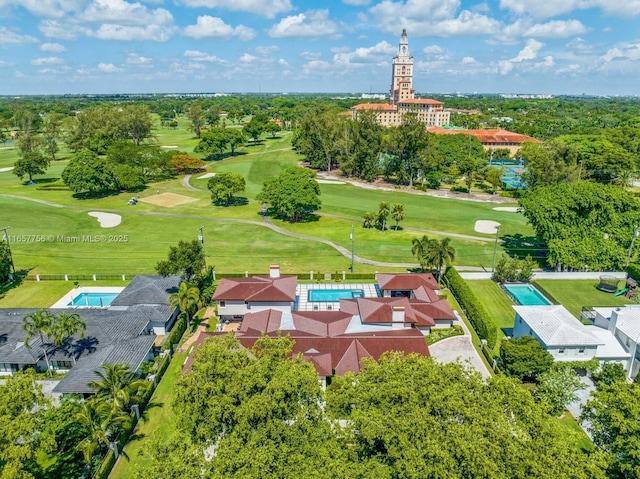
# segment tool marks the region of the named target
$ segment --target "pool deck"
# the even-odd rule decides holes
[[[65,309],[72,308],[72,306],[68,306],[68,303],[72,301],[75,297],[83,293],[115,293],[117,294],[124,290],[124,287],[80,287],[76,288],[73,288],[67,293],[60,298],[57,302],[53,304],[50,308],[55,309]],[[77,306],[74,308],[84,308],[87,306]]]
[[[293,307],[294,311],[339,311],[339,302],[308,302],[308,290],[343,290],[347,289],[362,290],[365,297],[380,297],[376,283],[308,283],[310,284],[298,283],[296,290],[296,300]]]

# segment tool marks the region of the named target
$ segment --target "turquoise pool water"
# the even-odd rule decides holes
[[[512,284],[506,284],[502,286],[510,295],[518,305],[551,305],[552,303],[541,293],[534,287],[529,284],[516,285]]]
[[[91,293],[83,292],[74,297],[72,301],[66,304],[67,306],[74,307],[83,307],[81,306],[90,307],[105,307],[109,306],[118,293]]]
[[[308,302],[337,302],[343,299],[351,299],[364,297],[364,292],[360,289],[340,289],[322,290],[310,289],[308,292]]]

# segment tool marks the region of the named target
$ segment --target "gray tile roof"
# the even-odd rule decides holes
[[[128,306],[144,304],[155,304],[159,305],[164,304],[169,305],[168,296],[173,293],[176,292],[180,283],[180,276],[161,277],[157,276],[136,276],[131,282],[111,303],[112,306]]]

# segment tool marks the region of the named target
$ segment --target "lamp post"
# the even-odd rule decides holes
[[[493,260],[492,263],[492,273],[496,272],[495,271],[495,266],[497,250],[499,232],[500,230],[500,225],[499,223],[496,227],[496,234],[494,246]]]
[[[350,236],[351,242],[351,263],[350,270],[352,274],[354,271],[354,246],[355,238],[354,229],[354,225],[352,225],[352,228]]]
[[[640,235],[640,231],[638,227],[634,227],[634,232],[630,246],[628,250],[627,257],[626,267],[628,267],[631,260],[634,245],[636,238]]]
[[[4,238],[3,236],[4,241],[6,241],[9,251],[9,257],[11,269],[11,273],[15,273],[15,269],[13,260],[12,255],[10,243],[9,236],[7,232],[10,228],[8,225],[7,227],[1,228],[0,229],[4,231]]]
[[[580,160],[579,163],[579,174],[578,179],[580,182],[581,178],[581,173],[583,164],[583,160]]]
[[[204,226],[202,226],[198,228],[199,233],[198,236],[198,240],[202,243],[200,244],[204,245],[204,241],[203,230]]]

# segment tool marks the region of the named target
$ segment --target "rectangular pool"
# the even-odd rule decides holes
[[[67,307],[108,307],[114,299],[119,293],[82,292],[75,296],[71,301],[67,303]]]
[[[310,289],[308,292],[308,302],[338,302],[342,299],[351,299],[364,297],[364,291],[361,289]]]
[[[533,286],[529,284],[503,284],[502,286],[516,303],[520,305],[551,305],[552,303],[539,291]]]

